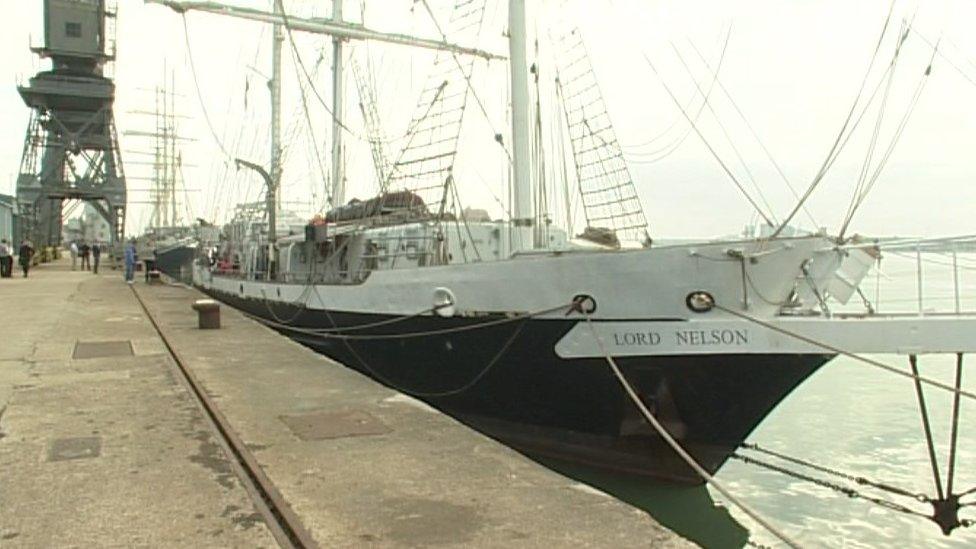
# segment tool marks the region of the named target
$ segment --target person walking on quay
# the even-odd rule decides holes
[[[89,245],[85,242],[83,242],[80,247],[81,262],[82,270],[91,270],[90,255],[91,249]]]
[[[145,277],[145,282],[148,284],[150,281],[150,272],[157,270],[156,267],[157,254],[155,244],[153,244],[152,253],[152,257],[144,259]]]
[[[13,263],[12,250],[6,239],[2,239],[0,242],[0,278],[10,278],[12,275],[12,265]]]
[[[134,240],[131,240],[126,244],[124,252],[125,272],[125,279],[128,284],[132,284],[133,282],[134,271],[136,260],[136,252]]]
[[[22,269],[24,278],[28,277],[28,272],[30,268],[32,258],[34,254],[34,249],[30,241],[26,239],[24,239],[19,249],[19,262]]]
[[[79,249],[76,241],[72,241],[69,247],[69,251],[71,258],[71,267],[73,271],[77,269],[77,261],[79,253]]]
[[[93,263],[93,274],[98,274],[98,269],[100,261],[101,247],[97,241],[92,243],[91,251]]]

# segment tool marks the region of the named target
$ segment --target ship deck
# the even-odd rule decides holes
[[[442,414],[315,353],[223,306],[220,330],[199,330],[191,304],[202,294],[177,285],[125,285],[118,271],[73,272],[64,260],[36,267],[29,278],[0,279],[0,306],[4,335],[0,358],[0,546],[274,546],[281,543],[279,527],[269,521],[243,472],[249,464],[270,488],[274,501],[307,537],[293,536],[294,545],[343,546],[685,546],[690,544],[639,510],[551,471]],[[193,392],[194,383],[215,410],[200,407]],[[240,443],[241,455],[227,443]],[[222,435],[211,423],[230,430]]]

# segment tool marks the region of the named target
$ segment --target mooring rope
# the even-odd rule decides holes
[[[575,300],[571,303],[535,312],[499,320],[449,329],[405,334],[384,334],[360,336],[348,336],[332,335],[342,341],[346,348],[368,373],[382,383],[398,391],[420,398],[441,398],[466,392],[478,383],[491,371],[520,335],[528,321],[534,317],[566,309],[577,304]],[[388,336],[417,337],[447,334],[515,322],[522,321],[494,355],[478,373],[468,381],[457,388],[440,391],[421,391],[408,388],[394,382],[369,365],[351,345],[349,340],[392,339]],[[281,329],[307,333],[323,338],[327,338],[331,335],[318,332],[306,332],[290,325],[283,325],[240,311],[246,316],[267,325],[278,325]],[[332,316],[326,309],[321,310],[337,330],[363,329],[366,325],[339,328]],[[418,315],[389,320],[403,321]],[[393,322],[380,321],[386,325]],[[431,309],[437,311],[442,306]],[[381,323],[372,323],[373,327]]]
[[[740,454],[733,454],[729,457],[747,464],[754,465],[825,488],[835,491],[853,499],[862,499],[894,511],[930,519],[930,516],[895,502],[881,498],[863,494],[853,489],[831,482],[792,470],[785,467]]]
[[[795,464],[799,465],[830,475],[844,479],[862,486],[868,486],[895,494],[914,499],[920,502],[929,502],[933,500],[923,493],[909,491],[899,487],[876,481],[860,476],[853,475],[796,457],[762,447],[755,443],[741,443],[740,448],[764,454]],[[756,458],[745,458],[745,456],[733,455],[739,459],[748,459],[753,460]],[[851,495],[844,491],[845,495]]]
[[[976,393],[953,387],[940,381],[906,372],[896,367],[857,354],[809,337],[799,334],[752,316],[715,303],[714,308],[742,319],[747,320],[763,327],[818,347],[836,354],[842,355],[909,379],[917,380],[922,383],[971,399],[976,400]]]
[[[370,375],[386,385],[396,390],[418,398],[441,398],[455,395],[465,392],[473,387],[483,379],[494,367],[515,341],[521,333],[529,318],[522,318],[523,322],[518,325],[511,335],[480,371],[466,383],[453,389],[438,391],[421,391],[408,388],[392,381],[369,365],[353,347],[347,339],[341,340],[347,349]]]
[[[796,548],[801,546],[733,495],[721,484],[716,481],[670,434],[648,409],[624,375],[612,356],[607,350],[604,342],[593,324],[589,313],[580,307],[579,311],[583,313],[588,327],[611,369],[625,391],[643,416],[659,435],[675,452],[690,467],[708,484],[712,486],[750,517],[787,545]]]
[[[520,321],[567,309],[574,304],[568,303],[559,306],[527,313],[518,314],[479,323],[425,331],[388,334],[373,334],[349,335],[342,333],[336,333],[322,332],[323,329],[315,329],[305,328],[279,323],[242,311],[244,315],[267,325],[289,331],[320,337],[324,339],[371,340],[405,339],[448,334],[476,330]],[[358,329],[362,329],[368,325],[341,327],[334,323],[336,330],[350,331]],[[388,321],[380,321],[389,324],[415,318],[419,315],[405,316]],[[331,318],[331,314],[323,308],[315,311],[322,312]]]
[[[295,314],[287,319],[280,318],[271,307],[270,302],[264,289],[261,287],[262,300],[268,312],[274,320],[280,323],[289,325],[299,317],[303,311],[304,307],[299,307]],[[282,303],[285,305],[290,306],[294,306],[298,303],[305,300],[309,294],[310,284],[304,288],[298,298],[291,303]]]
[[[911,373],[905,372],[897,368],[774,325],[747,314],[713,303],[715,308],[769,329],[830,351],[865,363],[913,380],[919,404],[928,455],[933,474],[937,497],[933,498],[920,494],[913,494],[899,488],[842,473],[770,451],[760,449],[754,445],[741,445],[746,448],[755,449],[791,462],[798,463],[826,473],[837,474],[852,481],[932,504],[934,513],[930,516],[890,501],[862,494],[852,489],[819,479],[741,454],[732,454],[733,458],[838,491],[850,497],[863,499],[896,511],[928,518],[937,523],[947,536],[955,527],[970,527],[976,524],[973,520],[958,518],[957,510],[975,503],[960,503],[958,499],[975,491],[975,487],[954,497],[952,490],[955,465],[960,397],[976,398],[974,394],[961,388],[962,353],[957,353],[955,387],[919,375],[916,354],[909,354]],[[954,394],[949,459],[949,473],[945,490],[942,484],[927,408],[922,387],[923,382]]]

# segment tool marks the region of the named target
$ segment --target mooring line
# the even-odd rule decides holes
[[[933,506],[934,512],[932,516],[925,515],[888,501],[864,496],[850,489],[837,486],[790,471],[738,454],[731,457],[805,479],[824,486],[837,489],[850,497],[860,497],[892,509],[925,517],[937,523],[946,535],[959,526],[970,527],[975,523],[968,519],[958,519],[957,510],[967,505],[959,505],[959,499],[976,488],[958,495],[952,495],[952,489],[955,466],[960,398],[964,397],[976,399],[976,395],[961,388],[962,366],[963,353],[957,352],[955,387],[924,376],[919,375],[917,354],[909,354],[910,373],[880,362],[794,332],[713,302],[713,307],[771,330],[838,354],[851,358],[913,380],[919,405],[928,456],[931,465],[937,498],[925,498]],[[949,457],[949,473],[945,490],[943,487],[923,389],[923,383],[951,392],[954,396],[953,403]]]
[[[522,313],[472,324],[417,332],[378,334],[349,334],[324,332],[320,329],[305,328],[276,322],[242,311],[245,316],[266,325],[288,331],[315,336],[325,339],[329,338],[351,340],[381,340],[406,339],[448,334],[482,329],[494,326],[512,323],[564,310],[573,305],[573,303],[567,303],[555,307],[527,313]],[[361,329],[367,326],[342,327],[341,330]],[[399,317],[394,320],[416,318],[416,316]],[[328,310],[321,309],[314,312],[322,312],[329,316]]]
[[[583,313],[592,334],[611,369],[625,391],[644,417],[661,437],[687,465],[691,468],[708,484],[712,486],[746,514],[787,545],[794,548],[800,548],[799,544],[793,540],[733,495],[698,463],[671,435],[648,409],[624,375],[614,359],[607,349],[603,340],[591,321],[590,314],[582,309],[578,309]]]
[[[741,448],[764,454],[798,465],[802,466],[864,486],[869,486],[884,491],[914,499],[920,502],[928,502],[933,501],[926,494],[918,492],[911,492],[902,488],[873,480],[860,476],[853,475],[802,459],[787,455],[777,451],[771,450],[754,443],[740,443]],[[740,454],[734,454],[734,458]]]
[[[254,502],[256,509],[262,516],[272,535],[282,547],[298,549],[310,549],[320,547],[273,483],[266,475],[258,462],[208,395],[205,389],[188,368],[134,286],[129,286],[137,301],[166,348],[175,365],[173,369],[196,402],[210,424],[212,431],[218,435],[216,439],[230,459],[228,461]]]
[[[830,352],[848,357],[906,378],[912,379],[970,399],[976,400],[976,393],[957,388],[939,381],[919,375],[914,375],[898,368],[854,353],[829,344],[788,330],[757,318],[723,306],[714,302],[714,308],[728,313],[739,318],[750,321],[763,327],[821,348]]]
[[[753,457],[736,453],[729,456],[750,465],[755,465],[786,476],[811,483],[818,486],[837,492],[853,499],[861,499],[895,511],[928,519],[932,517],[895,502],[877,497],[866,495],[854,489],[777,465],[769,462],[760,460]]]

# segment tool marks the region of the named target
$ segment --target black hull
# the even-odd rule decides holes
[[[196,251],[196,247],[180,245],[156,253],[156,268],[168,276],[174,279],[188,284],[192,282],[192,266]]]
[[[417,397],[470,426],[530,456],[556,458],[618,472],[697,484],[702,481],[646,424],[602,358],[562,359],[554,353],[554,346],[579,320],[518,320],[483,328],[414,337],[381,339],[344,339],[305,333],[279,326],[326,329],[374,324],[397,317],[334,311],[324,312],[210,291],[209,295],[251,315],[275,323],[281,333],[395,389]],[[784,397],[833,356],[827,354],[727,355],[617,357],[625,375],[658,419],[710,473],[716,472],[745,438]],[[484,323],[486,318],[446,318],[422,316],[344,333],[357,335],[414,334]]]

